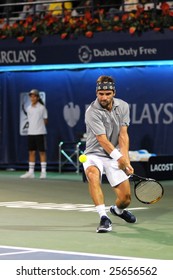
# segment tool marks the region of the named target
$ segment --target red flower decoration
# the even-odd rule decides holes
[[[114,16],[114,20],[113,18],[114,22],[115,22],[119,21],[119,16]]]
[[[136,29],[137,28],[133,26],[129,28],[129,32],[131,35],[135,33]]]
[[[102,26],[97,26],[96,29],[99,33],[100,32],[103,30]]]
[[[114,26],[113,29],[114,31],[118,32],[122,30],[122,27],[116,26]]]
[[[6,39],[8,37],[4,35],[3,35],[1,36],[0,37],[2,39]]]
[[[122,18],[122,22],[126,22],[129,17],[129,15],[127,14],[123,14],[121,20]]]
[[[118,32],[128,32],[132,34],[136,33],[141,35],[144,32],[151,31],[164,32],[164,29],[173,30],[173,11],[168,3],[164,2],[160,5],[160,10],[156,10],[153,14],[153,9],[145,11],[143,5],[137,4],[136,9],[128,13],[119,13],[112,18],[101,6],[97,6],[97,9],[92,13],[90,6],[85,7],[84,14],[72,18],[70,11],[65,11],[61,17],[54,16],[50,13],[48,13],[44,16],[39,17],[38,15],[29,16],[25,19],[16,22],[12,24],[6,24],[4,20],[0,19],[1,26],[0,31],[0,39],[15,38],[21,43],[27,35],[32,38],[32,42],[35,43],[41,36],[48,35],[58,35],[62,40],[67,39],[75,39],[79,36],[84,36],[88,38],[92,38],[95,32],[113,31]]]
[[[86,20],[90,20],[92,18],[91,13],[89,10],[87,12],[86,10],[84,17]]]
[[[87,31],[85,34],[86,37],[88,38],[92,38],[93,36],[93,32],[91,31]]]
[[[26,18],[26,22],[31,23],[33,22],[33,17],[29,16]]]
[[[170,7],[168,3],[164,2],[160,4],[162,5],[160,7],[163,13],[164,14],[168,14]]]
[[[153,30],[157,32],[158,32],[162,29],[159,27],[154,27]]]
[[[35,32],[37,28],[35,27],[37,26],[32,26],[31,31],[31,32]]]
[[[63,39],[67,38],[68,34],[66,33],[62,33],[61,35],[61,39]]]
[[[19,42],[23,42],[25,38],[24,36],[18,36],[17,39]]]

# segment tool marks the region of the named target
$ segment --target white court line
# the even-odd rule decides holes
[[[5,253],[3,253],[1,254],[0,252],[0,256],[5,256],[12,255],[25,254],[33,253],[33,251],[22,251],[20,252],[21,251],[17,252]],[[0,248],[2,247],[1,245]],[[37,252],[36,250],[35,252]],[[10,246],[10,248],[11,248],[11,247]]]
[[[25,253],[29,253],[39,252],[52,253],[56,254],[73,255],[85,256],[92,257],[97,257],[104,258],[104,257],[112,259],[129,260],[155,260],[157,259],[143,258],[138,258],[132,257],[126,256],[128,257],[112,255],[96,254],[83,253],[79,252],[64,251],[54,250],[42,249],[30,248],[24,247],[6,246],[1,246],[0,244],[0,248],[20,250],[25,250],[29,251]],[[26,252],[16,252],[14,253],[6,253],[9,254],[22,254]],[[0,255],[1,257],[1,253]]]
[[[95,205],[91,204],[80,204],[64,203],[60,204],[54,203],[42,203],[35,201],[10,201],[6,202],[2,202],[0,203],[0,207],[14,208],[23,209],[27,209],[46,210],[51,210],[70,211],[89,212],[96,212],[96,210]],[[145,206],[142,207],[128,208],[128,210],[145,210],[149,208]],[[109,211],[110,206],[106,206],[106,211]]]

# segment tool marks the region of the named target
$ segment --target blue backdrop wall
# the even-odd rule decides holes
[[[6,164],[27,162],[28,158],[27,147],[27,137],[20,135],[20,94],[35,88],[46,93],[46,106],[48,110],[49,117],[48,130],[48,162],[58,162],[58,145],[60,141],[79,141],[85,131],[84,116],[86,108],[95,98],[95,82],[99,75],[110,75],[114,77],[116,82],[117,97],[125,100],[130,104],[131,120],[131,124],[129,128],[130,142],[130,150],[146,149],[150,152],[161,155],[166,154],[173,154],[172,144],[173,140],[173,66],[151,67],[108,68],[77,70],[67,70],[12,72],[6,72],[0,73],[0,147],[1,151],[0,156],[0,162]]]

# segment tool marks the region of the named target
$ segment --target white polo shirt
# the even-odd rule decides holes
[[[29,135],[40,135],[47,134],[47,132],[44,120],[48,118],[48,115],[46,107],[38,102],[34,106],[30,105],[28,106],[26,111],[27,113],[29,123],[28,134]]]

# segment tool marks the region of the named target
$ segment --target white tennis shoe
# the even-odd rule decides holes
[[[46,172],[41,172],[40,177],[40,179],[46,179]]]
[[[26,172],[25,174],[20,176],[20,178],[27,179],[31,179],[35,178],[35,174],[30,172]]]

